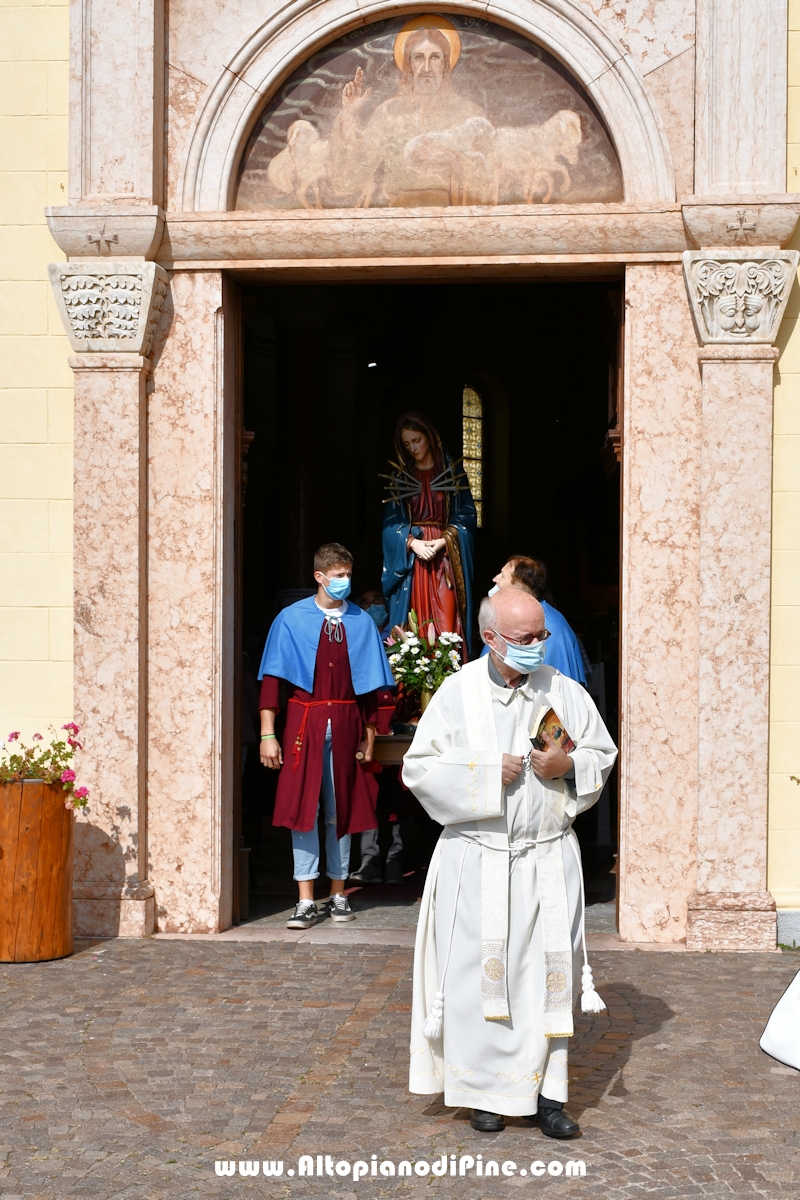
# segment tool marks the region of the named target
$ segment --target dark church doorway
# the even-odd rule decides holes
[[[275,612],[313,589],[312,554],[321,542],[342,541],[354,554],[353,596],[380,587],[382,501],[396,418],[407,408],[426,413],[456,459],[464,453],[465,411],[482,416],[481,462],[470,464],[473,482],[481,466],[481,519],[476,545],[474,593],[477,604],[510,554],[534,555],[548,565],[550,599],[576,630],[591,668],[589,684],[618,743],[618,718],[621,333],[621,285],[610,281],[292,285],[243,288],[243,518],[241,548],[241,641],[244,653],[242,732],[246,738],[262,648]],[[276,778],[258,762],[258,746],[251,742],[244,757],[241,794],[240,919],[278,921],[294,895],[290,831],[271,826]],[[588,903],[613,901],[617,827],[617,770],[598,805],[575,823],[584,854]],[[412,904],[421,893],[429,853],[438,833],[418,807],[407,819],[403,886],[362,888],[353,906],[372,910]],[[351,869],[358,863],[358,838],[353,838]],[[328,894],[321,878],[318,895]]]

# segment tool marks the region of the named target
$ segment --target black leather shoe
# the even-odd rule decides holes
[[[499,1132],[504,1130],[505,1126],[503,1118],[498,1114],[476,1109],[472,1111],[470,1122],[473,1129],[482,1132]]]
[[[387,861],[385,873],[385,883],[389,885],[403,884],[404,880],[403,871],[399,862],[396,859]]]
[[[572,1137],[580,1133],[580,1127],[569,1115],[564,1109],[554,1109],[549,1108],[540,1108],[536,1114],[530,1118],[541,1130],[545,1136],[559,1139]]]
[[[362,865],[357,871],[350,874],[349,879],[363,885],[374,885],[383,883],[383,878],[380,869],[372,864]]]

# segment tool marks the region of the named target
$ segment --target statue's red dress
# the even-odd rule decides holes
[[[434,558],[427,561],[416,558],[414,563],[410,602],[410,606],[416,613],[420,626],[432,620],[438,632],[454,632],[464,636],[452,565],[446,548],[439,551]],[[421,492],[409,500],[411,526],[421,526],[421,540],[430,541],[443,538],[448,516],[448,493],[431,490],[431,482],[437,473],[436,468],[427,469],[415,468],[415,473],[421,484]]]

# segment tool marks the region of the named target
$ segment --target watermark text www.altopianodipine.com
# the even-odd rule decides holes
[[[586,1166],[583,1160],[537,1160],[519,1163],[509,1159],[493,1159],[480,1155],[442,1155],[433,1159],[400,1160],[382,1159],[373,1154],[369,1161],[362,1159],[351,1160],[330,1155],[302,1155],[296,1162],[277,1160],[215,1160],[215,1171],[218,1176],[323,1177],[350,1179],[356,1183],[362,1180],[392,1177],[458,1176],[505,1179],[527,1177],[534,1179],[546,1176],[586,1176]]]

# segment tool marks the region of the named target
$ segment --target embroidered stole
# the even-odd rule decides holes
[[[567,789],[563,780],[542,781],[545,794],[540,828],[535,842],[510,843],[505,817],[483,821],[477,837],[481,846],[481,988],[485,1020],[509,1020],[507,973],[510,868],[512,855],[535,850],[545,960],[544,1031],[547,1038],[572,1036],[572,947],[561,842],[565,831]],[[488,655],[469,675],[468,686],[461,685],[469,748],[496,754],[499,752],[488,671]],[[526,746],[515,751],[520,754],[528,745],[528,731],[524,731]],[[557,690],[557,675],[552,683]]]

